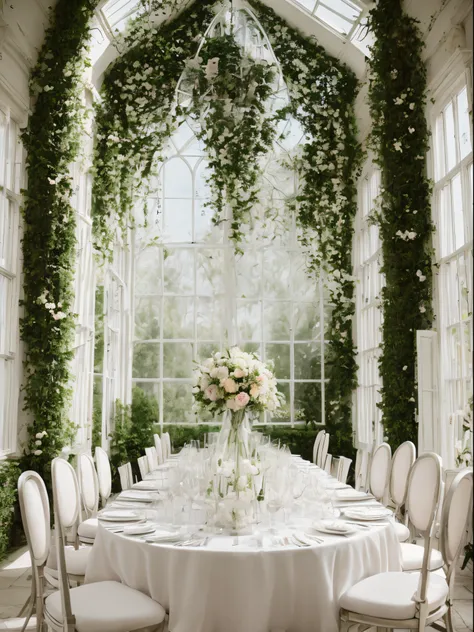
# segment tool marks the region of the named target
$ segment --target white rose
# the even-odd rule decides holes
[[[234,393],[238,391],[238,386],[235,381],[231,378],[230,377],[223,380],[221,385],[223,386],[224,390],[228,393]]]
[[[237,481],[237,488],[240,490],[244,490],[247,488],[248,484],[248,480],[247,476],[239,476],[238,480]]]
[[[225,380],[229,375],[229,371],[227,367],[225,366],[221,366],[211,370],[210,373],[211,378],[222,380]]]

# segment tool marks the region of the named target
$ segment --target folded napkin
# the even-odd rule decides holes
[[[379,520],[393,515],[391,511],[383,507],[358,507],[344,510],[344,515],[352,519],[367,520]]]
[[[120,500],[149,503],[153,501],[154,499],[150,494],[144,491],[137,491],[129,490],[124,492],[123,492],[118,496],[117,500]]]
[[[153,524],[149,523],[144,524],[125,526],[123,530],[124,535],[134,535],[145,534],[155,532],[156,528]]]
[[[161,532],[146,538],[146,542],[159,543],[173,543],[181,541],[181,535],[174,533],[165,533]]]
[[[141,481],[133,485],[132,490],[142,492],[146,491],[150,491],[158,493],[161,487],[160,482],[155,482],[152,480],[149,481]]]
[[[98,514],[98,520],[123,522],[124,521],[135,521],[140,519],[138,514],[134,511],[120,510],[106,510]]]

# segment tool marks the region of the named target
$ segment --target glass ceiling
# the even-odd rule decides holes
[[[367,35],[366,23],[367,5],[361,0],[285,0],[312,17],[317,22],[338,36],[345,41],[349,41],[368,57],[368,47],[374,41],[369,32]],[[99,5],[97,11],[99,22],[110,40],[119,32],[123,31],[130,17],[135,16],[139,10],[140,0],[106,0]]]

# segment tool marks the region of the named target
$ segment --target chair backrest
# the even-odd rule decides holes
[[[319,451],[317,457],[316,464],[321,468],[325,468],[326,461],[326,457],[328,452],[330,435],[326,432],[321,442]]]
[[[445,564],[448,568],[448,572],[447,577],[448,581],[453,572],[464,542],[472,509],[473,475],[472,468],[465,468],[455,477],[450,486],[443,504],[443,510],[441,522],[441,550]]]
[[[383,497],[388,484],[391,461],[391,449],[388,443],[381,443],[375,450],[371,459],[369,477],[369,490],[379,502]]]
[[[340,456],[338,460],[338,465],[336,474],[338,481],[345,484],[346,483],[350,467],[353,460],[346,457]]]
[[[163,461],[165,461],[170,457],[171,453],[171,443],[170,436],[168,432],[164,432],[166,433],[163,433],[161,439],[162,439],[163,453]]]
[[[149,447],[145,448],[145,453],[148,460],[149,470],[150,471],[156,470],[158,466],[158,460],[157,456],[156,449],[153,445],[152,447]]]
[[[138,458],[138,463],[140,474],[143,481],[149,472],[149,464],[147,456],[143,456]]]
[[[435,453],[426,452],[417,458],[410,471],[408,479],[405,505],[407,516],[414,528],[424,538],[424,550],[422,567],[417,592],[413,599],[421,604],[425,604],[429,570],[428,566],[431,554],[434,527],[437,510],[440,498],[442,475],[441,458]]]
[[[96,447],[95,452],[95,457],[99,487],[100,496],[103,504],[110,498],[112,481],[110,463],[107,453],[101,447]]]
[[[361,490],[366,491],[367,487],[368,469],[369,465],[370,455],[369,450],[365,448],[359,448],[356,453],[355,474],[355,490]]]
[[[18,488],[19,502],[23,526],[27,541],[28,546],[35,575],[37,580],[38,569],[44,566],[49,555],[50,549],[50,510],[49,501],[45,485],[40,475],[33,471],[24,471],[18,479]]]
[[[318,450],[319,452],[320,445],[323,439],[325,434],[325,430],[320,430],[317,435],[314,442],[313,447],[313,463],[316,464],[317,462]]]
[[[131,466],[130,462],[118,467],[118,471],[120,479],[121,487],[122,491],[130,489],[133,485],[133,475]]]
[[[331,474],[332,460],[332,456],[331,454],[327,454],[325,459],[324,468],[324,469],[327,473]]]
[[[154,433],[153,438],[154,436],[154,441],[157,457],[158,463],[159,465],[163,464],[164,461],[163,456],[163,448],[161,439],[159,435]]]
[[[389,494],[397,512],[404,502],[407,488],[408,475],[413,464],[416,458],[416,449],[414,443],[407,441],[398,446],[393,456],[391,466],[389,489]]]
[[[92,456],[88,454],[80,454],[77,458],[77,474],[82,500],[83,506],[87,514],[87,517],[94,517],[97,511],[99,502],[99,487],[97,474]]]
[[[81,518],[80,496],[78,480],[74,468],[64,459],[60,457],[56,457],[51,464],[52,485],[54,493],[55,502],[54,511],[59,521],[59,525],[64,529],[73,529],[73,537],[76,537],[76,530]]]

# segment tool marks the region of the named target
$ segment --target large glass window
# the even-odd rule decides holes
[[[442,404],[442,418],[445,424],[450,415],[463,408],[472,392],[472,221],[473,163],[471,122],[472,118],[472,108],[467,87],[463,81],[455,87],[446,99],[438,103],[434,125],[434,172],[435,176],[434,199],[434,219],[436,223],[436,257],[439,270],[437,277],[437,312],[441,342],[441,371],[440,400]]]
[[[202,415],[198,419],[192,408],[192,374],[194,360],[203,360],[213,352],[235,343],[274,362],[276,375],[287,403],[279,415],[266,421],[294,423],[304,419],[322,423],[324,418],[324,330],[330,308],[325,300],[322,282],[308,277],[302,252],[298,242],[295,220],[286,210],[287,197],[295,194],[295,174],[280,165],[282,155],[301,141],[302,131],[294,120],[282,124],[283,137],[275,145],[275,153],[267,158],[262,186],[262,205],[255,209],[254,225],[246,237],[242,256],[235,255],[233,245],[227,238],[227,221],[217,226],[212,223],[213,212],[206,205],[209,195],[206,185],[207,164],[204,150],[187,122],[183,122],[170,142],[168,156],[152,189],[157,192],[148,199],[148,222],[139,221],[135,243],[135,320],[132,382],[158,397],[161,423],[182,423],[206,420]],[[136,216],[142,216],[140,204]]]
[[[384,283],[384,276],[380,273],[381,245],[378,227],[374,224],[372,214],[380,186],[380,171],[372,170],[363,177],[359,189],[359,201],[356,225],[354,255],[354,265],[356,280],[356,304],[357,324],[356,328],[357,344],[358,383],[356,395],[356,434],[358,443],[370,446],[375,442],[379,443],[383,436],[381,421],[381,412],[377,405],[380,400],[380,390],[381,382],[378,366],[378,361],[380,353],[382,312],[380,308],[380,293]]]
[[[18,348],[18,314],[20,258],[19,253],[19,227],[20,219],[19,208],[23,169],[23,148],[20,141],[20,131],[18,125],[9,117],[9,113],[0,109],[0,454],[8,454],[16,451],[17,443],[17,419],[19,388],[19,379],[18,372],[21,364],[16,355]]]

